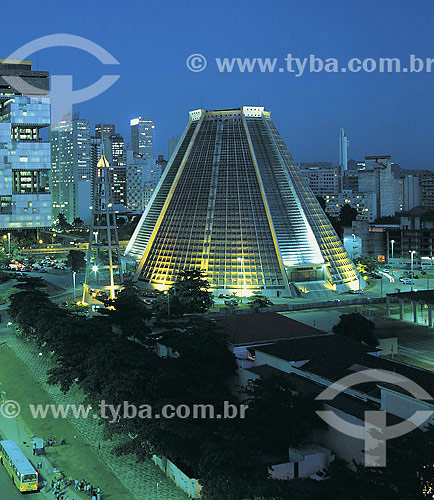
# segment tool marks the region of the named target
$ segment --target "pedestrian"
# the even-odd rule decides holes
[[[89,482],[87,485],[86,491],[87,489],[87,493],[90,497],[91,487],[90,483]]]
[[[32,446],[33,450],[33,455],[36,455],[36,443],[34,442]]]
[[[61,441],[61,445],[66,445],[66,441],[64,437],[62,437]]]
[[[75,486],[75,490],[78,490],[78,486],[79,482],[78,479],[75,479],[74,482]]]

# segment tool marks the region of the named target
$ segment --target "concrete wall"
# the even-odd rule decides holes
[[[392,355],[392,354],[396,355],[398,352],[398,341],[397,337],[392,337],[394,338],[383,338],[379,340],[379,343],[378,348],[381,349],[381,356]]]
[[[191,498],[195,499],[200,497],[201,486],[197,479],[190,478],[175,465],[175,464],[165,457],[159,457],[153,454],[152,460],[166,475],[169,478],[181,489]]]
[[[353,465],[353,460],[358,463],[364,463],[364,441],[347,435],[329,426],[326,430],[316,434],[317,439],[317,443],[331,450],[337,457],[346,461],[349,465]],[[364,422],[356,417],[347,414],[342,411],[330,407],[326,404],[324,404],[324,409],[327,410],[332,411],[340,417],[353,424],[364,427]]]
[[[300,457],[302,460],[297,460],[298,464],[298,477],[303,478],[307,478],[311,475],[328,466],[331,461],[331,454],[329,450],[312,450],[311,454],[306,454]],[[295,478],[295,465],[293,461],[285,463],[277,464],[270,467],[269,472],[271,477],[275,479],[287,480]]]
[[[434,405],[430,403],[415,399],[408,395],[396,392],[392,390],[384,388],[381,388],[381,409],[399,417],[405,419],[409,418],[417,411],[434,411]],[[433,423],[434,419],[432,416],[426,425],[430,422]]]

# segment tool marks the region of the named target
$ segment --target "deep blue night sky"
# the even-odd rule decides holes
[[[76,0],[72,3],[47,0],[43,2],[24,2],[16,13],[13,6],[2,15],[1,57],[5,57],[23,44],[41,36],[61,32],[84,36],[103,46],[120,61],[120,67],[104,66],[91,56],[74,49],[60,48],[43,50],[34,58],[34,67],[55,74],[72,74],[77,88],[89,85],[105,73],[122,75],[119,81],[104,94],[77,107],[82,117],[94,122],[114,122],[129,142],[129,119],[139,115],[152,117],[156,125],[156,153],[167,153],[167,140],[181,133],[188,118],[188,111],[202,106],[208,109],[260,104],[270,110],[274,121],[297,161],[338,161],[338,135],[340,126],[344,126],[350,139],[349,158],[362,159],[365,154],[391,154],[393,160],[406,168],[433,168],[433,115],[434,65],[432,73],[395,74],[365,73],[306,73],[298,78],[288,73],[218,73],[214,57],[278,57],[282,66],[287,53],[303,58],[313,54],[324,58],[335,57],[345,62],[352,57],[401,57],[405,66],[411,53],[423,58],[434,57],[434,8],[432,0],[419,0],[413,3],[402,0],[332,1],[317,0],[305,1],[203,1]],[[200,53],[208,58],[208,66],[202,73],[192,73],[186,68],[185,59],[192,53]]]

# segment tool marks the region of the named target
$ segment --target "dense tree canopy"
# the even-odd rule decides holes
[[[376,346],[378,343],[378,338],[375,332],[375,324],[370,320],[361,314],[356,312],[356,313],[345,314],[340,316],[340,320],[332,329],[334,333],[347,337],[360,342],[363,342],[371,346]]]

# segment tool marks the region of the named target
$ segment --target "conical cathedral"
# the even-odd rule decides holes
[[[172,284],[181,270],[203,269],[215,293],[235,293],[248,295],[255,291],[271,296],[292,295],[295,285],[308,290],[312,283],[342,292],[363,286],[361,278],[338,237],[300,171],[270,118],[270,114],[261,107],[244,107],[237,109],[212,111],[198,110],[192,111],[185,130],[141,219],[126,250],[126,255],[139,262],[135,279],[163,291]]]

